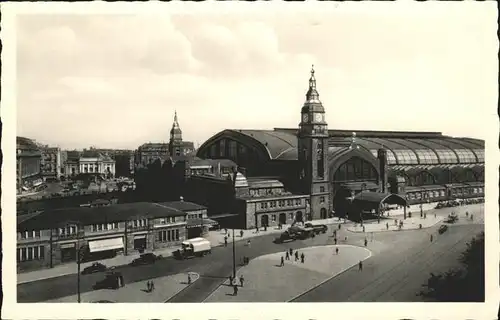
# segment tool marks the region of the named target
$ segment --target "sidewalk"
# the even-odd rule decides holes
[[[155,290],[151,292],[147,292],[147,281],[143,281],[127,284],[123,287],[116,290],[106,289],[92,291],[81,294],[81,299],[82,303],[110,302],[119,303],[164,303],[182,290],[188,286],[186,273],[183,273],[154,279]],[[66,303],[77,302],[77,295],[72,295],[53,300],[45,301],[48,303]],[[192,284],[199,279],[199,275],[195,273],[191,273]]]
[[[17,274],[17,284],[29,282],[71,274],[75,274],[77,270],[77,264],[73,262],[61,265],[58,265],[53,268],[21,273]],[[257,234],[255,230],[243,230],[243,237],[240,236],[240,229],[235,229],[235,241],[245,240],[259,236],[281,233],[289,227],[289,225],[283,225],[283,229],[279,229],[276,227],[269,227],[267,231],[260,230]],[[126,256],[121,255],[113,258],[100,260],[100,262],[104,264],[108,267],[114,267],[128,264],[141,255],[138,253],[137,253]],[[206,237],[211,243],[212,247],[224,245],[224,230],[219,230],[217,231],[210,231]],[[159,249],[152,251],[157,255],[161,255],[164,257],[170,257],[179,247],[177,246],[163,249]],[[317,220],[313,221],[314,224],[331,224],[339,222],[338,218],[330,218],[332,219]],[[88,266],[90,266],[93,262],[81,263],[81,270]],[[228,229],[229,234],[228,243],[232,241],[232,229]]]
[[[376,222],[364,223],[365,231],[363,231],[363,227],[359,224],[355,226],[351,226],[346,229],[349,231],[359,233],[383,232],[394,231],[411,230],[420,229],[419,224],[422,224],[422,229],[431,227],[435,225],[443,220],[442,216],[427,215],[427,218],[423,218],[417,217],[408,218],[403,221],[403,226],[401,229],[395,224],[393,219],[381,219],[380,223]],[[388,229],[386,224],[390,227]]]
[[[237,273],[238,294],[233,296],[233,288],[229,286],[228,279],[212,293],[204,302],[284,302],[289,301],[356,265],[371,256],[371,252],[367,249],[360,247],[347,245],[325,246],[304,248],[299,250],[299,255],[304,253],[306,262],[294,261],[294,256],[289,260],[285,260],[285,265],[280,267],[280,258],[286,256],[284,252],[266,255],[251,260],[250,264],[239,269]],[[244,285],[242,288],[239,279],[240,274],[245,278]],[[335,247],[339,247],[339,254],[335,255]]]

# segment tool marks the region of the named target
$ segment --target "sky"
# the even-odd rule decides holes
[[[393,11],[389,10],[311,10],[306,13],[296,10],[255,10],[250,12],[177,14],[173,12],[130,15],[90,14],[70,15],[17,15],[17,134],[48,144],[68,149],[90,147],[134,149],[146,142],[167,142],[176,109],[184,139],[200,144],[223,129],[271,129],[275,127],[297,127],[300,120],[300,110],[305,100],[311,64],[315,65],[318,92],[326,110],[329,129],[365,130],[438,131],[454,136],[485,138],[496,121],[498,64],[497,19],[494,3],[469,2],[452,6],[429,6],[422,10]]]

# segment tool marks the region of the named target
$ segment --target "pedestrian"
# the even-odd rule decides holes
[[[430,238],[430,242],[434,241],[433,240],[433,235],[431,233]]]
[[[240,275],[240,282],[242,288],[244,285],[244,279],[243,275]]]
[[[284,265],[284,260],[283,256],[281,256],[281,260],[280,267],[283,267]]]
[[[333,230],[333,237],[336,237],[337,234],[337,230]]]
[[[154,291],[155,290],[155,286],[153,281],[151,281],[151,291]]]
[[[227,241],[228,243],[227,237],[228,236],[224,236],[224,246],[227,247]]]
[[[231,275],[230,274],[229,279],[230,285],[233,285],[233,276]]]
[[[366,238],[364,240],[364,246],[366,247],[368,242]]]
[[[386,223],[386,224],[386,228],[388,231],[389,227],[388,223]]]
[[[301,263],[304,263],[305,257],[304,253],[302,253],[301,256]]]
[[[238,292],[238,286],[237,285],[233,285],[233,295],[236,296],[237,296]]]
[[[466,217],[470,216],[469,215],[468,211],[466,211]]]
[[[146,284],[147,286],[147,292],[151,292],[151,284],[149,280],[148,280]]]
[[[267,229],[267,224],[265,224],[264,226],[264,230],[266,233]]]
[[[361,260],[358,265],[359,267],[359,271],[362,271],[363,265]]]
[[[395,218],[394,222],[397,227],[398,222],[397,218],[396,220]]]
[[[337,246],[335,250],[337,256],[339,252],[339,248]]]
[[[426,219],[426,211],[424,214],[424,219]]]
[[[348,238],[346,235],[344,240],[346,241],[344,242],[347,242]]]
[[[286,252],[285,259],[288,260],[290,260],[289,252],[287,250]]]
[[[363,234],[365,231],[365,226],[362,226]]]
[[[294,255],[293,254],[293,250],[291,247],[289,250],[290,256]]]
[[[335,246],[337,243],[337,238],[335,236],[334,240]]]
[[[244,231],[242,230],[240,230],[240,237],[242,238],[244,234]]]
[[[341,228],[341,224],[339,224],[338,227],[339,231]]]
[[[299,259],[299,255],[298,251],[295,251],[295,261],[298,261]]]
[[[192,280],[191,277],[191,276],[188,272],[188,285],[190,285]]]
[[[247,241],[247,245],[250,249],[251,245],[251,241],[249,238]]]

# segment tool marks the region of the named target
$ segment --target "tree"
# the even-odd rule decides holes
[[[463,268],[456,269],[452,269],[444,273],[437,275],[432,274],[428,280],[427,284],[423,285],[424,289],[418,294],[428,300],[439,302],[483,302],[485,298],[485,281],[484,232],[473,238],[467,245],[467,249],[462,254],[459,260]]]

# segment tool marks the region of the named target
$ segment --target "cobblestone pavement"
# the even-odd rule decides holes
[[[233,288],[229,286],[229,280],[227,280],[212,293],[204,302],[285,302],[294,298],[354,266],[371,256],[371,252],[367,249],[360,247],[348,245],[329,245],[324,246],[304,248],[299,250],[299,257],[303,252],[305,256],[305,262],[297,261],[292,256],[290,260],[285,260],[284,266],[280,268],[280,259],[286,256],[284,252],[265,255],[252,260],[249,265],[241,268],[237,272],[237,277],[244,276],[244,287],[239,286],[238,295],[233,295]],[[339,247],[339,255],[335,253],[335,247]],[[238,279],[237,284],[241,285]]]
[[[125,303],[130,303],[134,302],[143,303],[163,303],[188,286],[187,281],[188,277],[187,273],[183,273],[154,279],[155,290],[151,292],[147,292],[147,281],[138,282],[127,284],[123,287],[116,290],[108,289],[97,290],[84,293],[81,296],[81,302],[86,303],[104,302]],[[58,299],[45,301],[49,303],[60,303],[77,302],[77,295],[73,295]],[[200,278],[197,273],[191,273],[192,284]]]

